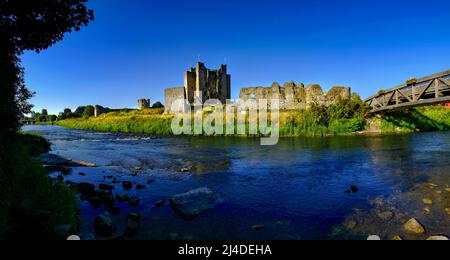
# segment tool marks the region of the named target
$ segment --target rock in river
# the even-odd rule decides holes
[[[123,189],[127,190],[131,190],[133,186],[133,183],[130,181],[125,181],[122,183]]]
[[[101,207],[102,206],[102,202],[101,198],[97,197],[92,197],[88,199],[89,203],[91,204],[94,209],[97,209]]]
[[[97,234],[98,235],[104,237],[110,237],[113,233],[113,229],[112,220],[108,217],[104,215],[100,215],[96,217],[94,225],[95,231]]]
[[[139,232],[140,224],[141,220],[141,216],[140,214],[132,213],[128,213],[126,219],[126,235],[129,239],[130,238],[137,236]]]
[[[141,184],[137,184],[136,187],[137,190],[141,190],[146,188],[146,186]]]
[[[179,194],[172,197],[170,203],[173,209],[182,217],[187,220],[191,220],[200,214],[212,208],[217,204],[221,202],[220,196],[208,188],[204,187],[204,188],[195,189],[183,194]]]
[[[404,229],[407,231],[411,233],[418,234],[423,234],[425,233],[425,229],[423,225],[416,219],[412,218],[414,219],[410,219],[406,224],[405,222]]]
[[[56,166],[77,167],[96,167],[96,165],[92,163],[81,161],[76,161],[65,158],[58,155],[48,153],[40,156],[37,159],[47,166]]]
[[[140,205],[140,201],[139,198],[135,197],[132,197],[128,200],[128,204],[133,207],[138,207]]]
[[[129,200],[130,199],[128,194],[124,193],[116,193],[115,197],[116,201],[121,203],[124,202],[128,202]]]
[[[82,195],[86,197],[90,197],[94,195],[95,193],[95,185],[88,183],[81,183],[77,185],[77,188],[78,190],[81,194]]]
[[[114,190],[114,186],[112,185],[104,184],[100,184],[99,187],[100,190],[109,191],[110,191]]]
[[[166,199],[162,199],[160,200],[155,203],[155,207],[157,208],[161,208],[166,203]]]
[[[432,236],[427,239],[429,241],[448,241],[449,239],[448,237],[444,236]]]

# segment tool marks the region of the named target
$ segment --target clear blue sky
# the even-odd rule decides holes
[[[137,98],[147,98],[163,101],[163,88],[183,85],[183,73],[200,58],[209,67],[217,67],[226,60],[232,77],[232,97],[237,99],[240,87],[268,85],[275,81],[282,83],[291,80],[307,83],[319,83],[326,90],[335,85],[350,86],[364,98],[374,93],[379,89],[392,87],[411,77],[418,77],[445,70],[450,69],[450,0],[409,1],[397,0],[318,0],[314,1],[260,0],[232,0],[222,1],[200,0],[179,1],[161,0],[94,0],[88,4],[95,12],[96,20],[80,32],[67,35],[64,40],[41,54],[28,53],[23,56],[27,85],[38,94],[32,101],[36,110],[48,108],[49,112],[56,113],[67,107],[74,109],[79,105],[90,104],[99,104],[113,108],[135,107]]]

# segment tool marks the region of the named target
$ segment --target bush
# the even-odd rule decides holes
[[[7,141],[2,140],[1,144],[5,144],[10,155],[7,159],[1,156],[0,160],[7,172],[0,170],[1,199],[0,204],[0,239],[22,239],[26,237],[28,239],[63,239],[55,232],[55,228],[63,224],[67,224],[71,225],[76,229],[79,224],[79,211],[78,204],[75,193],[61,182],[53,182],[39,162],[31,158],[49,150],[49,143],[43,138],[37,135],[32,135],[20,133],[10,137]],[[6,147],[0,147],[1,150]]]
[[[164,106],[161,102],[157,102],[153,104],[152,108],[156,108],[154,109],[160,108],[164,108]]]

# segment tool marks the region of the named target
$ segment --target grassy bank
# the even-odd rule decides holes
[[[296,136],[315,136],[348,135],[369,129],[368,122],[377,121],[376,128],[371,130],[386,134],[395,133],[409,133],[417,131],[437,131],[450,130],[450,110],[442,106],[417,108],[396,112],[386,113],[377,117],[370,115],[368,106],[357,100],[344,101],[329,107],[315,106],[308,110],[286,111],[280,111],[280,135],[285,137]],[[162,109],[149,109],[144,111],[128,110],[104,114],[97,117],[66,119],[55,123],[58,125],[76,129],[109,132],[134,133],[161,136],[172,136],[171,123],[174,115],[164,115]]]
[[[43,239],[66,239],[60,231],[62,227],[69,227],[76,228],[79,222],[79,211],[75,193],[61,182],[55,182],[49,178],[48,174],[39,162],[32,158],[48,151],[50,147],[49,143],[43,138],[37,135],[31,134],[18,133],[1,142],[6,146],[1,147],[3,153],[7,154],[0,158],[4,171],[0,171],[1,198],[0,207],[0,239]]]
[[[432,107],[421,107],[386,113],[381,115],[381,123],[380,128],[383,133],[409,133],[421,131],[446,131],[450,130],[450,109],[442,106],[434,106]]]

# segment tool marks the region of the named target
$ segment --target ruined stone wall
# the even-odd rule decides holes
[[[186,72],[185,75],[184,85],[185,87],[186,96],[190,103],[193,103],[194,101],[194,97],[196,90],[197,79],[195,69],[191,69],[191,70]]]
[[[150,103],[150,99],[139,99],[138,102],[138,109],[140,110],[150,108],[151,104]]]
[[[245,101],[249,99],[253,99],[257,100],[262,99],[280,99],[280,109],[285,109],[289,110],[309,108],[312,104],[322,104],[328,106],[335,103],[339,99],[347,99],[351,98],[351,89],[346,87],[333,87],[328,93],[324,93],[320,85],[312,84],[305,89],[304,84],[302,83],[295,84],[294,82],[287,82],[282,87],[277,83],[273,83],[271,87],[253,87],[240,89],[240,99]]]
[[[171,88],[165,89],[165,113],[170,113],[172,110],[172,105],[176,100],[181,99],[186,99],[186,96],[185,87],[178,87],[174,88]]]

